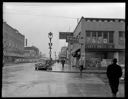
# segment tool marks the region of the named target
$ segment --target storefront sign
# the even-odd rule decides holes
[[[72,43],[79,43],[79,39],[78,38],[69,36],[70,37],[67,37],[66,41]]]
[[[85,48],[106,48],[110,49],[114,48],[114,45],[104,44],[89,44],[85,45]]]
[[[73,36],[73,33],[71,32],[59,32],[59,39],[66,39],[68,35],[69,36]]]

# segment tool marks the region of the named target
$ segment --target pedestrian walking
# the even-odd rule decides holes
[[[82,73],[83,69],[84,61],[81,57],[79,60],[79,63],[80,75],[82,78]]]
[[[63,59],[61,60],[62,68],[63,70],[64,68],[65,60]]]
[[[116,97],[118,91],[119,81],[119,80],[122,75],[122,70],[121,66],[117,65],[117,60],[115,57],[112,62],[114,62],[107,67],[107,72],[106,72],[109,82],[110,87],[112,92],[113,97]]]

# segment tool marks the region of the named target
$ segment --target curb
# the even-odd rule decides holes
[[[43,72],[50,72],[63,73],[80,73],[79,71],[53,71],[47,70]],[[91,73],[100,74],[105,74],[107,72],[102,72],[90,71],[85,71],[81,73]],[[41,71],[40,69],[39,71]],[[43,71],[43,70],[42,69],[42,71]]]

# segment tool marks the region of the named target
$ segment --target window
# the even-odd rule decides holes
[[[113,36],[114,32],[109,32],[109,43],[113,43]]]
[[[103,32],[103,38],[106,39],[108,38],[108,32]]]
[[[98,37],[102,37],[102,32],[98,32]]]
[[[100,31],[96,32],[99,34],[97,34],[98,36],[97,43],[102,43],[102,32]]]
[[[91,37],[91,32],[87,31],[86,32],[86,37]]]
[[[96,37],[96,32],[92,32],[92,37]]]
[[[124,35],[124,31],[119,31],[119,38],[124,38],[125,36]]]

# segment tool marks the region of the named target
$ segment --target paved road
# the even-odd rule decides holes
[[[111,97],[111,93],[109,88],[107,84],[106,84],[99,78],[94,74],[88,74],[84,73],[82,77],[78,74],[80,73],[67,73],[53,72],[39,71],[35,71],[33,63],[24,64],[21,64],[12,66],[8,66],[3,68],[2,76],[2,97]],[[118,95],[119,97],[123,97],[124,95],[124,94],[120,92]],[[61,68],[58,66],[53,68]]]

